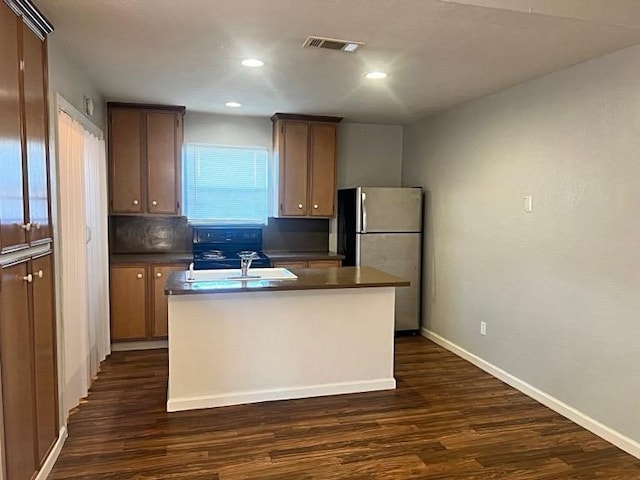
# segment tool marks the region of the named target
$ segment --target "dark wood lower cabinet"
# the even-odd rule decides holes
[[[0,364],[2,380],[3,425],[7,480],[29,480],[39,468],[58,435],[57,381],[55,345],[55,320],[53,305],[53,271],[51,253],[44,256],[3,267],[0,272]]]
[[[187,265],[143,264],[126,264],[124,265],[113,265],[110,270],[111,336],[111,341],[128,341],[162,339],[167,337],[167,299],[164,293],[164,285],[169,274],[174,271],[183,271],[187,269]]]
[[[184,271],[187,267],[182,265],[178,266],[174,265],[155,265],[150,267],[152,273],[153,289],[151,297],[151,302],[153,306],[151,325],[151,336],[155,338],[166,338],[168,334],[168,302],[164,292],[164,287],[167,278],[170,273],[176,271]]]
[[[58,417],[56,355],[56,337],[54,309],[53,280],[53,259],[51,254],[32,260],[34,345],[37,442],[38,462],[42,463],[58,435]]]
[[[111,340],[143,340],[147,335],[146,279],[147,275],[145,266],[120,266],[111,268],[110,283]]]
[[[35,458],[35,409],[33,371],[33,347],[28,305],[29,301],[28,274],[27,261],[2,269],[0,303],[0,336],[3,408],[6,468],[8,480],[30,479],[36,469]]]

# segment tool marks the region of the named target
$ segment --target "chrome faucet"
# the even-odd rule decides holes
[[[194,264],[193,262],[189,264],[188,271],[187,281],[193,281],[194,279]]]
[[[237,254],[241,260],[241,277],[249,277],[248,272],[251,265],[253,259],[257,257],[257,253],[254,251],[242,251]]]

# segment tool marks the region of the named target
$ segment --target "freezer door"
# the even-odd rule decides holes
[[[365,187],[359,187],[359,192],[361,211],[360,233],[388,232],[420,232],[422,228],[422,188]]]
[[[397,276],[411,282],[409,287],[396,287],[395,330],[416,330],[420,328],[421,257],[421,233],[402,233],[400,234],[359,234],[360,265],[373,267],[380,270]]]

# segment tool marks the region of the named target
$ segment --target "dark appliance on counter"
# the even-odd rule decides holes
[[[212,269],[240,269],[241,265],[240,252],[255,252],[251,267],[270,267],[270,260],[262,252],[262,229],[258,227],[193,227],[193,261],[195,270]]]

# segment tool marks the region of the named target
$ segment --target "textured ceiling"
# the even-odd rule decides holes
[[[55,27],[54,36],[79,65],[83,66],[107,100],[185,105],[188,110],[232,114],[268,116],[277,111],[341,116],[351,121],[400,124],[414,122],[430,113],[640,42],[640,6],[636,0],[218,0],[34,0]],[[309,34],[367,42],[357,54],[301,48]],[[372,69],[386,70],[390,76],[382,82],[363,79],[363,74]],[[266,66],[253,70],[240,65],[241,59],[249,57],[261,58]],[[223,104],[231,99],[244,105],[233,111]]]

